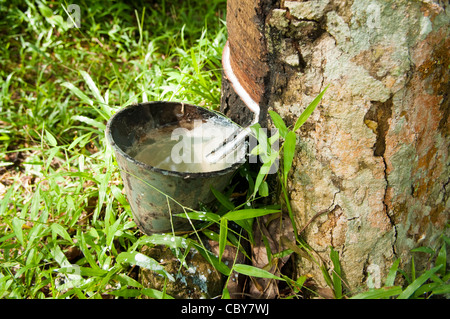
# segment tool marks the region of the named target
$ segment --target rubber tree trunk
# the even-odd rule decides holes
[[[265,124],[267,110],[276,110],[288,124],[292,125],[304,109],[325,86],[331,84],[322,102],[298,133],[296,154],[288,185],[291,202],[299,229],[321,210],[326,212],[310,223],[300,236],[329,263],[329,246],[339,252],[344,277],[352,291],[382,285],[393,262],[400,257],[404,268],[410,260],[412,247],[427,246],[435,249],[442,244],[440,238],[448,221],[450,202],[449,118],[450,8],[446,1],[404,0],[387,1],[367,0],[316,0],[312,1],[228,0],[227,24],[233,70],[252,97],[260,103],[262,109],[261,122]],[[241,124],[248,122],[251,116],[223,77],[222,110]],[[299,274],[311,273],[319,283],[322,277],[318,268],[304,260],[298,260]],[[414,255],[416,267],[424,267],[429,255]]]

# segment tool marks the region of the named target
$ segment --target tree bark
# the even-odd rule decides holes
[[[375,0],[354,1],[322,0],[307,1],[228,0],[227,24],[233,70],[262,108],[261,122],[265,124],[267,111],[272,109],[278,112],[288,125],[292,125],[304,109],[326,85],[331,84],[321,104],[298,133],[296,153],[288,187],[297,225],[300,230],[319,211],[327,211],[309,224],[301,234],[309,245],[329,264],[329,245],[339,252],[344,278],[352,291],[382,285],[393,262],[399,257],[404,268],[410,260],[412,247],[426,246],[436,249],[442,244],[440,237],[448,223],[450,183],[449,92],[450,9],[446,1],[418,0],[379,1]],[[224,76],[222,94],[222,110],[240,123],[248,121],[249,116]],[[312,273],[317,281],[322,282],[321,270],[304,260],[298,260],[299,274]],[[427,256],[415,255],[415,265],[425,267]]]

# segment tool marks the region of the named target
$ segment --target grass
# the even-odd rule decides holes
[[[117,287],[128,287],[140,290],[135,296],[161,296],[158,292],[144,289],[129,272],[127,262],[135,252],[136,244],[141,235],[132,219],[114,158],[104,141],[105,124],[110,115],[119,109],[135,102],[158,100],[180,100],[214,109],[219,105],[221,70],[221,52],[226,40],[226,29],[224,24],[225,0],[203,1],[113,2],[93,2],[79,1],[81,23],[80,28],[67,28],[67,3],[48,1],[0,1],[0,76],[2,89],[0,97],[0,183],[0,298],[102,298],[120,295]]]
[[[172,277],[156,260],[139,253],[143,245],[164,245],[176,252],[181,259],[191,247],[196,250],[230,281],[232,272],[282,283],[290,291],[279,298],[304,298],[309,294],[316,295],[304,274],[294,278],[268,268],[280,260],[296,254],[316,262],[336,299],[352,296],[345,288],[338,252],[330,248],[331,269],[316,259],[314,253],[299,236],[289,244],[289,249],[277,252],[271,250],[269,239],[263,236],[268,262],[263,268],[235,262],[228,266],[222,261],[226,246],[233,246],[245,254],[243,246],[254,244],[253,223],[257,217],[277,218],[281,209],[287,211],[295,228],[286,187],[295,147],[295,133],[321,100],[319,95],[292,128],[288,128],[277,113],[269,113],[284,142],[278,151],[267,155],[269,162],[258,171],[252,171],[247,164],[239,171],[241,178],[247,181],[245,195],[238,200],[230,200],[232,186],[225,195],[214,191],[219,207],[212,211],[190,212],[188,217],[205,222],[199,232],[218,242],[219,250],[217,256],[205,248],[195,232],[192,236],[155,235],[146,237],[136,228],[123,188],[118,168],[111,150],[106,146],[104,136],[105,123],[114,112],[135,102],[163,100],[183,101],[217,110],[220,102],[221,52],[226,40],[225,13],[226,1],[134,1],[129,4],[114,1],[80,2],[80,28],[69,28],[67,22],[68,3],[49,1],[0,1],[0,86],[0,142],[0,298],[163,298],[172,298],[167,292],[144,287],[134,271],[136,266],[151,269],[169,281]],[[424,247],[421,252],[436,258],[435,265],[422,274],[403,272],[394,266],[386,281],[386,287],[354,296],[358,298],[419,297],[448,293],[445,247],[436,253]],[[282,153],[283,157],[278,174],[279,194],[273,197],[284,198],[282,205],[270,203],[267,199],[277,191],[269,187],[266,172]],[[398,274],[407,279],[406,288],[393,285]],[[231,297],[225,286],[221,298]],[[275,138],[271,137],[264,145],[275,143]],[[260,155],[263,149],[253,150]]]

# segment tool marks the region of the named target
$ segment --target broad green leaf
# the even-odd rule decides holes
[[[73,243],[72,239],[64,227],[59,224],[55,223],[52,223],[51,227],[52,231],[53,232],[58,235],[72,243]]]
[[[233,210],[235,207],[233,203],[223,194],[212,187],[211,186],[211,191],[212,191],[214,195],[217,199],[225,208],[229,210]]]
[[[226,276],[229,276],[231,272],[230,268],[222,262],[212,253],[208,250],[206,250],[203,246],[198,243],[194,241],[191,241],[191,245],[211,264],[214,268]]]
[[[301,276],[295,281],[296,288],[300,290],[303,286],[303,285],[306,281],[307,280],[307,276],[305,275]]]
[[[107,232],[106,245],[110,248],[112,247],[114,238],[115,238],[117,231],[118,230],[122,220],[118,219],[114,222],[114,224],[109,227]]]
[[[233,221],[237,221],[245,219],[253,218],[280,212],[280,210],[278,209],[244,209],[240,210],[237,210],[229,212],[222,217],[222,218],[226,218],[228,220]]]
[[[442,268],[442,264],[438,266],[434,267],[424,273],[416,279],[399,295],[397,299],[407,299],[420,287],[436,272],[441,268]]]
[[[85,71],[81,70],[80,72],[85,81],[92,93],[99,103],[104,104],[105,104],[105,101],[96,85],[89,74]]]
[[[376,299],[387,298],[398,295],[402,292],[402,288],[399,286],[394,286],[390,287],[384,287],[367,291],[356,295],[351,297],[350,299]]]
[[[21,244],[23,247],[24,243],[24,240],[22,227],[24,223],[24,221],[23,220],[16,217],[14,217],[14,219],[12,221],[12,228],[15,234],[17,239]]]
[[[219,240],[220,237],[218,233],[209,229],[206,229],[202,231],[202,235],[203,234],[210,239],[214,241],[219,242],[220,238]]]
[[[45,171],[48,171],[48,169],[50,166],[54,158],[60,150],[60,148],[58,147],[52,147],[47,153],[48,155],[46,161],[45,167]]]
[[[101,212],[103,205],[104,202],[106,198],[110,180],[111,175],[111,171],[107,171],[105,175],[100,175],[96,178],[99,184],[98,195],[98,200],[96,208],[94,212],[93,218],[94,222],[96,221],[98,217]]]
[[[223,253],[225,249],[227,241],[228,225],[228,220],[224,217],[221,218],[220,226],[219,245],[219,261],[221,261]]]
[[[259,188],[263,181],[266,175],[270,172],[271,168],[275,163],[278,158],[279,153],[277,152],[272,152],[269,157],[268,159],[267,157],[264,163],[261,167],[259,171],[255,182],[253,196],[255,196],[259,189]]]
[[[296,139],[296,135],[294,131],[289,131],[286,136],[285,141],[283,145],[284,150],[283,155],[283,176],[285,185],[286,185],[287,179],[288,174],[292,166],[293,159],[295,154]]]
[[[186,214],[185,213],[175,214],[175,216],[183,218],[189,218],[193,220],[206,221],[214,222],[219,223],[220,217],[219,215],[209,212],[200,211],[196,212],[190,212]]]
[[[270,110],[268,112],[275,126],[278,130],[281,136],[281,137],[285,138],[288,132],[286,125],[280,115],[274,111]]]
[[[89,277],[102,277],[108,274],[108,270],[104,270],[99,268],[95,269],[90,267],[80,267],[77,265],[69,265],[68,261],[64,263],[68,266],[64,266],[56,270],[60,273],[68,274],[72,274]]]
[[[27,248],[30,248],[34,246],[35,242],[39,241],[40,239],[44,238],[51,233],[51,229],[47,227],[43,226],[45,225],[40,223],[35,223],[33,227],[31,229],[28,235],[28,239]]]
[[[260,185],[259,190],[258,188],[259,195],[263,197],[267,197],[269,194],[269,189],[267,181],[263,181]]]
[[[277,141],[278,142],[280,138],[280,135],[279,130],[276,130],[275,134],[274,134],[268,139],[269,143],[271,146],[273,148],[278,150],[278,145]],[[274,145],[274,143],[277,143],[277,144]],[[275,147],[276,145],[276,149]]]
[[[235,223],[239,225],[239,226],[245,230],[246,230],[250,237],[250,240],[253,241],[252,236],[252,230],[253,220],[251,219],[245,219],[241,220],[234,220]]]
[[[70,150],[79,144],[80,149],[81,148],[85,146],[89,141],[90,138],[93,133],[91,132],[88,133],[75,138],[72,143],[71,143],[67,149],[68,150]]]
[[[127,275],[122,273],[118,273],[113,276],[113,278],[117,280],[123,285],[131,286],[132,287],[141,288],[143,287],[142,284]]]
[[[135,298],[141,295],[142,294],[140,290],[134,289],[130,289],[126,288],[124,289],[116,290],[109,292],[109,294],[120,297],[127,298]]]
[[[137,252],[123,252],[118,255],[116,259],[118,263],[126,263],[132,265],[136,265],[140,267],[145,268],[149,270],[154,271],[168,278],[169,280],[174,281],[174,279],[172,275],[166,272],[163,266],[160,265],[156,260],[141,253]]]
[[[9,204],[9,201],[11,196],[14,191],[14,185],[15,184],[11,185],[1,201],[0,208],[0,216],[4,215]]]
[[[267,271],[250,265],[242,264],[236,264],[233,266],[233,270],[237,272],[248,276],[262,278],[274,279],[278,280],[285,281],[284,279],[273,274]]]
[[[300,128],[306,121],[315,109],[321,100],[323,96],[327,89],[328,89],[329,85],[310,103],[310,104],[303,112],[297,120],[294,126],[293,132],[294,130],[294,132]]]
[[[129,205],[125,197],[122,193],[122,192],[117,186],[113,185],[111,185],[111,191],[115,199],[123,206],[127,206]]]
[[[91,250],[87,247],[86,238],[84,232],[80,232],[78,237],[78,235],[77,235],[79,242],[80,245],[79,246],[84,256],[92,268],[99,268],[96,262],[96,260],[90,251]]]
[[[66,267],[71,266],[71,265],[64,254],[59,245],[55,245],[55,247],[51,248],[51,254],[55,261],[62,267]],[[70,270],[73,271],[73,269]]]
[[[223,288],[221,299],[231,299],[229,291],[226,286],[225,288],[224,286],[224,290]]]
[[[187,248],[189,244],[188,240],[182,237],[176,236],[174,236],[170,234],[152,234],[154,235],[140,237],[138,241],[133,245],[133,247],[137,247],[140,245],[150,244],[159,245],[163,245],[167,246],[171,248]]]
[[[52,15],[51,17],[47,17],[47,21],[54,26],[57,26],[63,30],[67,30],[67,26],[64,19],[61,15]]]
[[[60,85],[67,88],[85,103],[86,103],[91,106],[93,106],[93,101],[80,90],[71,83],[69,82],[65,82]]]
[[[251,151],[250,154],[256,156],[261,154],[265,154],[265,153],[267,149],[267,147],[265,148],[264,149],[262,144],[260,144],[256,145]]]
[[[75,121],[79,121],[93,127],[95,127],[101,130],[105,130],[106,126],[105,124],[98,121],[92,119],[88,117],[79,115],[76,115],[71,117],[71,119]]]
[[[52,16],[53,15],[53,11],[48,7],[41,3],[39,5],[39,9],[42,15],[46,18],[48,18]]]
[[[55,147],[57,146],[57,142],[54,136],[47,130],[45,130],[46,135],[46,139],[50,146]]]
[[[268,163],[264,163],[259,172],[255,181],[253,196],[256,196],[256,194],[259,190],[259,188],[263,181],[266,175],[261,172],[263,169],[264,165],[268,166]]]
[[[261,141],[267,141],[267,135],[264,129],[262,129],[261,125],[258,123],[255,124],[251,126],[251,130],[256,139],[260,142]]]

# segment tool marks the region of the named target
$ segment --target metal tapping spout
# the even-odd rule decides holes
[[[234,90],[249,109],[254,113],[254,117],[251,123],[247,127],[237,130],[226,139],[224,141],[220,146],[216,148],[210,153],[206,155],[206,159],[210,162],[215,162],[223,158],[236,147],[241,144],[250,133],[251,131],[251,126],[259,122],[260,107],[258,103],[253,100],[252,98],[240,83],[232,69],[230,61],[230,53],[229,42],[227,41],[223,50],[222,59],[222,63],[224,71]]]

